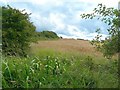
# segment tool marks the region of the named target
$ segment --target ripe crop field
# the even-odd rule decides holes
[[[85,42],[85,40],[81,40],[67,39],[62,39],[58,40],[46,41],[40,41],[37,43],[35,43],[31,44],[31,48],[32,52],[36,52],[39,51],[39,50],[44,48],[45,49],[51,49],[56,51],[67,52],[65,53],[71,52],[76,53],[77,52],[78,53],[90,55],[101,56],[102,54],[100,52],[96,51],[94,47],[89,43],[90,42],[86,40]]]

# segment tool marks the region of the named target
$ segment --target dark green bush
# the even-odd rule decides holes
[[[27,51],[29,50],[29,42],[33,41],[32,40],[32,37],[35,31],[35,27],[31,21],[30,23],[29,15],[31,14],[23,13],[24,9],[23,11],[18,10],[13,8],[8,5],[9,6],[5,7],[3,5],[2,10],[2,49],[4,54],[7,55],[23,56],[27,55]]]

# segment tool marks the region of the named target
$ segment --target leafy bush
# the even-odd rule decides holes
[[[29,42],[33,41],[32,40],[32,37],[35,31],[35,27],[31,21],[30,23],[29,15],[31,14],[23,13],[24,9],[23,11],[18,10],[13,8],[8,5],[7,7],[2,7],[2,49],[4,54],[7,55],[13,55],[18,56],[16,55],[22,56],[26,56],[27,52],[29,49]]]

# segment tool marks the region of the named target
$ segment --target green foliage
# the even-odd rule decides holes
[[[0,6],[0,57],[3,57],[2,56],[2,8]],[[0,60],[0,82],[2,79],[2,60]],[[2,83],[0,83],[0,87],[2,87]],[[2,59],[3,58],[1,58],[1,59]]]
[[[55,32],[51,31],[43,31],[41,32],[36,32],[36,36],[35,37],[39,39],[37,40],[44,39],[42,40],[46,39],[48,40],[49,39],[59,39],[59,38]]]
[[[113,88],[117,87],[118,84],[117,79],[118,81],[117,74],[117,63],[119,63],[115,60],[113,60],[110,62],[106,61],[108,62],[102,64],[100,63],[96,64],[93,60],[97,61],[97,59],[91,57],[90,56],[86,57],[87,56],[82,56],[71,54],[75,56],[71,56],[69,53],[66,57],[66,55],[62,53],[58,53],[58,56],[56,52],[51,52],[49,49],[49,54],[46,52],[42,52],[38,54],[40,55],[28,57],[24,58],[23,56],[22,58],[18,57],[3,57],[2,70],[2,84],[3,88],[107,88]]]
[[[102,36],[100,34],[100,29],[99,29],[95,32],[98,32],[98,34],[95,39],[93,39],[91,43],[96,46],[97,49],[101,51],[104,55],[105,56],[108,58],[111,58],[112,56],[113,55],[120,52],[120,29],[119,30],[120,26],[120,10],[119,10],[112,8],[108,8],[104,5],[100,4],[98,4],[98,7],[93,10],[94,12],[90,14],[82,14],[81,17],[87,19],[92,19],[96,17],[97,18],[102,21],[108,25],[109,25],[109,28],[107,30],[109,34],[109,35],[108,39],[107,39],[103,41],[101,39]]]
[[[8,5],[7,7],[2,7],[2,49],[4,54],[7,55],[13,55],[18,56],[16,55],[24,56],[26,55],[28,50],[29,50],[29,44],[32,40],[32,36],[33,36],[35,31],[35,27],[31,21],[30,23],[29,15],[31,14],[23,13],[24,9],[23,11],[18,10],[13,8]]]

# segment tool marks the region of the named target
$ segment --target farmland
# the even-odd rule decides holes
[[[90,53],[88,54],[93,53],[97,53],[98,55],[98,52],[96,52],[92,45],[88,42],[90,41],[79,40],[69,39],[59,39],[59,40],[45,41],[39,41],[39,42],[35,44],[36,43],[32,44],[31,43],[32,49],[33,52],[35,50],[36,53],[37,48],[46,48],[53,49],[58,51],[69,52],[77,52],[81,53],[79,52],[86,53]]]
[[[23,58],[17,57],[3,57],[3,65],[2,63],[3,77],[2,81],[3,85],[3,88],[114,88],[118,86],[117,71],[117,59],[113,58],[109,60],[103,57],[101,53],[95,50],[93,46],[89,43],[89,41],[80,40],[66,39],[61,39],[57,40],[47,40],[39,41],[36,43],[31,43],[31,49],[27,57],[26,58],[22,57]]]
[[[59,3],[61,7],[57,7],[59,6],[54,0],[45,4],[45,6],[41,4],[36,1],[34,1],[38,3],[33,4],[33,2],[28,3],[21,6],[22,3],[19,3],[21,8],[10,7],[15,5],[19,6],[19,5],[14,3],[10,5],[6,2],[9,5],[4,6],[4,5],[0,6],[2,13],[0,16],[1,24],[1,45],[2,51],[1,49],[2,55],[2,70],[1,74],[2,78],[1,77],[2,84],[0,87],[5,88],[49,88],[118,88],[119,85],[118,80],[119,75],[118,70],[118,56],[117,56],[120,52],[120,43],[118,42],[120,34],[119,27],[120,29],[119,11],[115,8],[108,8],[104,5],[102,3],[98,4],[97,8],[94,8],[92,13],[88,14],[85,9],[89,8],[89,4],[90,6],[95,5],[86,2],[82,5],[77,5],[78,2],[72,3],[74,2],[62,2],[65,4]],[[94,21],[87,21],[88,18]],[[110,27],[105,27],[104,24],[108,25]],[[105,24],[99,23],[102,21]],[[82,7],[87,5],[88,7]],[[82,19],[86,19],[84,22]],[[78,38],[76,40],[72,38]],[[92,42],[88,41],[89,40],[92,40]],[[83,4],[81,2],[78,4]],[[79,8],[78,6],[83,6]],[[89,39],[85,41],[84,39]]]

